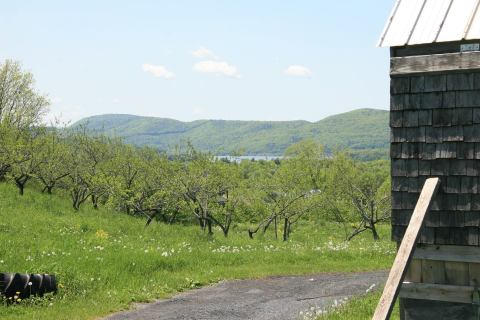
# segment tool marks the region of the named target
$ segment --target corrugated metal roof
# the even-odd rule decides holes
[[[474,39],[480,39],[480,0],[397,0],[393,10],[380,39],[378,46],[388,47],[421,44],[428,43],[454,41]]]

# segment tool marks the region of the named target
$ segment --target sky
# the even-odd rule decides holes
[[[11,59],[20,61],[24,69],[33,73],[37,89],[51,98],[49,118],[60,117],[62,121],[75,121],[88,116],[110,113],[117,113],[172,118],[184,121],[203,119],[247,120],[301,120],[317,121],[327,116],[359,108],[374,108],[387,109],[389,104],[389,50],[375,47],[394,2],[382,0],[202,0],[112,0],[52,1],[0,0],[0,61]]]

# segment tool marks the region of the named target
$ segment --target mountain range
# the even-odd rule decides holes
[[[167,151],[178,145],[189,141],[198,149],[212,152],[218,155],[228,155],[235,154],[280,156],[291,145],[304,139],[312,138],[324,145],[329,152],[339,149],[349,149],[356,158],[367,159],[387,158],[389,139],[388,111],[375,109],[358,109],[352,111],[331,116],[316,122],[310,122],[301,120],[289,121],[246,121],[224,120],[200,120],[189,122],[184,122],[166,118],[147,117],[124,114],[105,114],[85,118],[73,124],[73,128],[81,126],[94,133],[122,137],[125,142],[140,146],[147,145],[158,149]]]

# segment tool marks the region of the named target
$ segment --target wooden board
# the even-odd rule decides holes
[[[398,294],[407,269],[408,264],[412,256],[426,214],[428,210],[433,196],[437,189],[439,182],[439,178],[429,178],[426,181],[414,210],[413,214],[398,251],[380,300],[378,304],[372,320],[384,320],[389,319],[395,301]]]
[[[408,57],[391,58],[391,63],[390,74],[395,75],[419,73],[467,70],[480,69],[480,52],[466,52],[464,53],[454,53],[431,55],[414,56]]]
[[[442,261],[465,262],[476,263],[480,263],[480,247],[466,246],[438,245],[421,245],[416,248],[414,254],[415,259],[435,260]]]
[[[471,304],[474,287],[470,286],[447,285],[443,284],[412,283],[404,282],[399,297],[403,298],[427,300],[461,303]]]

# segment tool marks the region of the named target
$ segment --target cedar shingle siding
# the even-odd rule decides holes
[[[471,72],[406,76],[391,76],[391,111],[390,116],[392,173],[392,239],[398,242],[402,239],[425,179],[431,176],[441,177],[441,186],[434,199],[418,243],[435,244],[447,244],[479,246],[480,192],[480,72]]]

